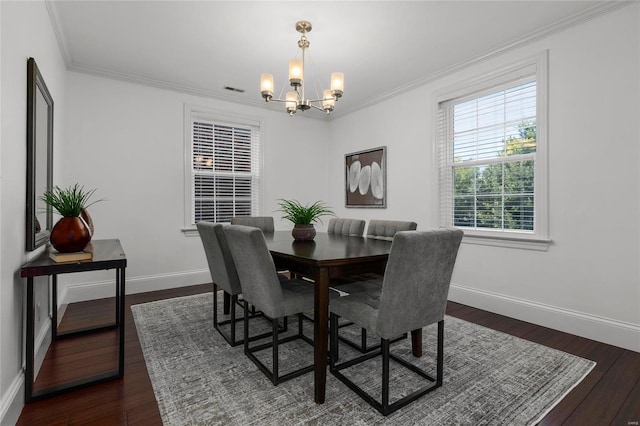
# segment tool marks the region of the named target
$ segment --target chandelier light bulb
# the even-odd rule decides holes
[[[342,96],[344,88],[344,74],[341,72],[335,72],[331,74],[331,87],[332,93],[336,98],[336,99]]]
[[[286,97],[286,104],[285,102],[287,113],[288,111],[290,115],[292,115],[296,112],[297,108],[298,95],[297,92],[293,91],[294,92],[287,92]]]
[[[290,85],[293,87],[297,87],[303,85],[303,69],[304,65],[301,59],[292,59],[289,64],[289,75]]]
[[[323,92],[323,100],[322,104],[323,108],[328,115],[331,111],[333,111],[335,104],[335,99],[332,94],[330,89],[325,89]]]
[[[268,102],[273,96],[273,89],[274,85],[273,78],[273,74],[263,73],[261,76],[261,93],[263,98]]]

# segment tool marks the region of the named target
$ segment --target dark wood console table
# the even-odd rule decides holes
[[[115,239],[95,240],[91,242],[93,254],[92,260],[75,262],[57,263],[49,258],[49,254],[46,250],[40,255],[31,261],[23,265],[21,269],[21,277],[27,278],[26,347],[25,397],[27,403],[109,380],[124,377],[124,311],[125,289],[125,271],[127,260],[119,240]],[[34,278],[40,276],[52,276],[52,315],[51,334],[52,344],[59,339],[65,337],[112,329],[117,329],[119,346],[117,370],[88,377],[43,389],[34,390],[34,339],[35,335],[34,306]],[[61,274],[111,269],[116,269],[116,302],[115,323],[62,332],[58,332],[57,311],[57,275]]]

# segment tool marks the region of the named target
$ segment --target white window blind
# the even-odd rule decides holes
[[[235,216],[259,215],[260,179],[260,130],[258,125],[218,121],[199,114],[193,114],[191,122],[191,151],[190,155],[191,183],[191,215],[192,225],[200,221],[208,221],[220,223],[227,223]]]
[[[526,233],[536,233],[536,208],[537,102],[537,87],[535,74],[440,103],[438,116],[440,168],[440,220],[442,226],[456,226],[467,230],[512,231]]]

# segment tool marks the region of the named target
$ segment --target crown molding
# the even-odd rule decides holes
[[[93,75],[116,80],[173,91],[190,94],[198,96],[212,98],[259,107],[263,107],[264,102],[261,98],[251,99],[239,99],[237,94],[228,94],[193,87],[133,74],[116,72],[99,68],[92,67],[76,63],[72,63],[68,70],[74,72]]]
[[[617,10],[638,2],[634,0],[605,0],[590,8],[550,25],[546,26],[497,48],[489,50],[477,55],[402,85],[393,90],[389,91],[356,106],[341,111],[342,116],[374,105],[432,82],[470,66],[482,63],[499,55],[523,46],[543,38],[576,26]]]

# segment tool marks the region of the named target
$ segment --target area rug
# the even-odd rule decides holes
[[[596,363],[449,316],[445,317],[444,382],[442,387],[385,418],[327,372],[326,402],[320,405],[314,402],[313,377],[311,373],[275,386],[244,356],[242,346],[230,347],[212,326],[212,293],[206,293],[131,306],[135,323],[164,425],[372,425],[376,424],[421,425],[527,425],[537,423],[592,370]],[[411,356],[411,338],[393,344],[392,351],[427,369],[435,369],[435,325],[423,329],[423,357],[416,359]],[[304,343],[288,343],[280,347],[281,370],[313,362],[312,347]],[[402,369],[392,369],[392,403],[401,393],[413,390],[415,379]],[[380,362],[374,360],[352,373],[372,389],[380,386]],[[343,344],[340,348],[341,361],[357,354]],[[266,320],[250,320],[253,328],[268,327]],[[306,333],[312,337],[312,325],[304,321]],[[296,330],[295,320],[289,320],[289,330]],[[357,327],[340,333],[359,333]],[[264,360],[268,362],[270,351],[266,350]]]

